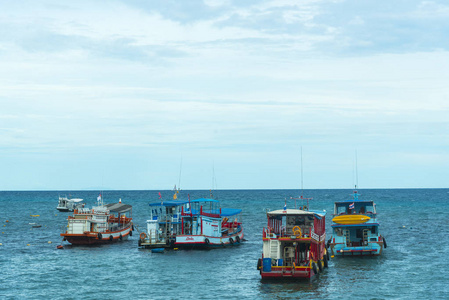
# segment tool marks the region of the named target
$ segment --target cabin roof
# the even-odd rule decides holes
[[[338,201],[334,203],[337,204],[341,204],[354,203],[352,202],[357,203],[373,203],[373,200],[364,200],[354,199],[350,199],[348,200]]]
[[[173,207],[183,205],[187,203],[188,203],[188,201],[182,200],[167,200],[169,201],[164,201],[152,203],[149,204],[149,206],[164,206]]]
[[[320,212],[314,211],[309,211],[294,209],[288,209],[284,210],[277,210],[266,213],[270,216],[283,215],[315,215],[324,216],[325,214],[325,212],[321,211]]]
[[[79,202],[83,201],[83,199],[77,198],[74,198],[70,199],[67,200],[74,202]]]
[[[132,208],[132,206],[127,204],[117,203],[111,203],[113,204],[108,204],[104,205],[109,209],[109,211],[120,213],[123,213],[131,210]]]
[[[219,203],[219,201],[214,199],[206,198],[199,198],[197,199],[189,201],[192,203],[205,202],[210,202]]]

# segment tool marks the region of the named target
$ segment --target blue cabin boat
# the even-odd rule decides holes
[[[146,248],[173,248],[176,240],[176,235],[182,232],[181,214],[187,205],[188,206],[189,201],[181,200],[171,200],[167,201],[163,201],[149,204],[150,208],[150,219],[146,221],[146,230],[140,233],[140,238],[138,242],[139,247]]]
[[[370,200],[359,200],[357,189],[353,193],[353,199],[335,202],[334,209],[334,217],[332,220],[332,235],[328,242],[330,249],[332,255],[343,256],[353,256],[380,255],[382,251],[387,245],[384,237],[379,232],[379,225],[377,218],[376,206],[374,202]]]

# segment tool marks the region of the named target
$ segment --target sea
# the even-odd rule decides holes
[[[387,246],[380,257],[335,257],[330,260],[329,267],[322,273],[309,280],[281,281],[262,281],[256,266],[262,252],[262,229],[267,223],[266,212],[272,210],[295,207],[295,202],[289,198],[299,196],[301,192],[297,190],[219,190],[213,192],[223,207],[242,209],[245,242],[238,246],[209,250],[171,250],[164,253],[152,253],[150,249],[138,249],[138,232],[124,242],[98,246],[71,246],[62,240],[60,233],[65,230],[69,213],[57,212],[58,196],[69,196],[84,199],[87,207],[95,205],[99,191],[0,191],[0,299],[306,299],[449,299],[449,189],[359,189],[360,199],[376,201],[381,234],[386,238]],[[144,228],[150,212],[149,203],[160,201],[158,193],[162,193],[162,199],[172,199],[173,191],[102,191],[105,203],[121,202],[133,206],[132,217],[138,228]],[[310,209],[326,210],[327,237],[331,235],[331,222],[334,202],[352,198],[352,190],[338,189],[303,190],[303,195],[310,198]],[[179,194],[180,199],[208,197],[210,191],[193,191],[182,190]],[[30,223],[41,224],[41,228],[33,228]],[[56,249],[59,244],[64,244],[64,249]]]

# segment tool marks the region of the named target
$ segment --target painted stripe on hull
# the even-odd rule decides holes
[[[178,235],[176,238],[175,246],[182,247],[193,247],[214,248],[241,244],[244,235],[242,231],[240,233],[233,235],[225,237],[221,237],[199,236],[192,236]],[[240,242],[237,242],[236,239],[237,235],[240,239]],[[233,243],[229,242],[231,237],[233,239]],[[206,239],[208,239],[210,243],[206,244]]]
[[[122,235],[122,239],[126,241],[131,230],[131,226],[127,227],[122,230],[109,233],[105,232],[101,233],[102,235],[102,240],[98,239],[98,233],[74,234],[61,234],[68,242],[74,245],[87,245],[107,243],[115,242],[120,240],[120,234]],[[114,237],[111,242],[110,236]]]

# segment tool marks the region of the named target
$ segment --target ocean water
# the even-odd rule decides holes
[[[449,189],[361,189],[359,199],[374,199],[377,205],[381,233],[385,236],[388,246],[381,257],[334,258],[330,261],[328,269],[311,280],[279,282],[263,282],[256,267],[262,251],[262,227],[266,225],[266,211],[283,208],[285,199],[299,194],[298,190],[228,190],[215,192],[223,207],[242,208],[246,242],[240,246],[221,249],[170,251],[160,254],[137,248],[138,232],[128,240],[121,243],[97,246],[67,246],[62,251],[55,248],[63,241],[59,235],[66,226],[68,213],[62,213],[56,210],[59,195],[68,195],[69,192],[48,191],[44,192],[0,192],[0,299],[110,299],[117,298],[148,299],[238,299],[294,299],[303,298],[328,299],[449,299]],[[117,202],[120,197],[123,203],[132,204],[134,223],[144,228],[149,212],[148,203],[158,201],[158,191],[103,191],[105,203]],[[351,197],[352,190],[305,190],[303,195],[314,198],[310,203],[311,208],[327,210],[326,227],[330,237],[333,202]],[[89,207],[94,206],[98,191],[77,191],[70,193],[72,197],[83,198]],[[208,196],[209,191],[182,191],[180,199],[189,195],[193,198]],[[172,191],[161,191],[164,199],[172,198]],[[30,222],[42,224],[42,228],[31,228]],[[287,204],[288,208],[294,208],[294,203],[291,199]]]

